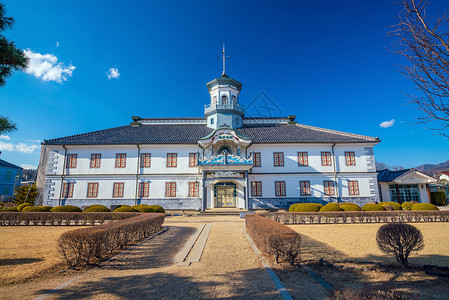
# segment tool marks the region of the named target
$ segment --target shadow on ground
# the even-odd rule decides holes
[[[39,262],[44,260],[40,258],[17,258],[15,259],[0,259],[0,266],[7,266],[27,264]]]

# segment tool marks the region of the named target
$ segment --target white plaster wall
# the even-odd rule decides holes
[[[391,196],[389,190],[389,184],[385,182],[380,182],[380,191],[382,194],[382,200],[383,202],[387,202],[391,201]]]

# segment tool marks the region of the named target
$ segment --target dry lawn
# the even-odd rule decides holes
[[[76,229],[81,227],[65,226],[58,227],[36,226],[5,226],[0,229],[0,286],[15,283],[23,282],[29,279],[48,273],[55,273],[63,268],[63,262],[57,252],[56,244],[59,237],[63,232]]]
[[[383,253],[378,250],[376,239],[377,230],[384,224],[320,224],[318,225],[288,225],[293,229],[299,233],[303,238],[303,251],[302,258],[306,260],[316,260],[323,258],[333,261],[344,261],[351,260],[362,262],[373,262],[394,263],[396,262],[394,258]],[[449,266],[449,223],[416,223],[411,224],[423,232],[425,246],[423,250],[418,253],[412,253],[409,259],[409,264],[420,266],[426,264],[433,264],[443,266]]]

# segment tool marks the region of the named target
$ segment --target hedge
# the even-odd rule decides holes
[[[430,192],[431,199],[431,203],[437,206],[443,206],[447,204],[446,195],[444,192]]]
[[[77,226],[82,226],[100,224],[110,221],[120,220],[142,215],[139,213],[101,213],[103,212],[95,213],[49,212],[17,212],[0,212],[0,226],[38,225],[57,226],[67,226],[72,225]]]
[[[140,212],[147,213],[165,213],[165,211],[161,206],[157,205],[151,205],[142,204],[138,205],[135,205],[131,207],[133,208]]]
[[[22,212],[51,212],[49,211],[53,208],[50,206],[36,206],[38,207],[31,206],[27,206],[23,208]]]
[[[359,207],[358,205],[351,203],[342,203],[344,204],[340,204],[340,208],[344,211],[361,211],[360,205]]]
[[[15,207],[11,207],[0,209],[0,212],[18,212],[17,206],[13,206]]]
[[[275,221],[264,217],[259,214],[247,214],[245,217],[245,224],[249,235],[260,250],[265,252],[274,256],[277,263],[280,258],[286,260],[293,266],[299,254],[301,240],[299,234],[294,231],[290,228]]]
[[[401,205],[404,210],[411,210],[412,206],[417,202],[403,202],[402,205]]]
[[[386,210],[382,205],[371,203],[367,203],[369,204],[365,204],[362,208],[362,211],[384,211]]]
[[[429,211],[439,210],[435,205],[427,203],[417,203],[413,205],[411,209],[413,211],[426,211],[431,210]]]
[[[342,210],[339,205],[338,203],[328,203],[319,210],[320,212],[335,211],[342,211]]]
[[[379,223],[402,222],[408,223],[431,222],[449,222],[449,211],[344,211],[342,212],[284,212],[262,213],[260,215],[284,224],[349,224],[353,223],[357,224],[364,223]]]
[[[59,251],[65,260],[68,267],[72,268],[82,265],[92,265],[97,264],[111,256],[117,250],[122,249],[132,242],[138,242],[148,237],[159,230],[164,221],[165,214],[143,214],[128,219],[92,227],[83,229],[80,229],[64,232],[58,240],[58,245]]]
[[[138,212],[137,210],[129,206],[121,206],[117,208],[113,211],[116,212]]]
[[[32,204],[28,203],[23,203],[19,205],[18,204],[17,209],[18,211],[22,211],[25,207],[29,206],[33,206]]]
[[[314,203],[298,203],[290,206],[289,209],[290,212],[318,212],[323,206],[322,204]]]
[[[95,205],[91,205],[84,209],[84,212],[112,212],[106,206],[97,204]]]
[[[394,210],[402,210],[402,208],[401,204],[400,204],[396,202],[380,202],[379,204],[383,206],[385,205],[389,205],[393,207]]]
[[[81,208],[80,208],[76,206],[69,205],[66,205],[62,206],[57,206],[52,208],[51,211],[52,212],[82,212]]]

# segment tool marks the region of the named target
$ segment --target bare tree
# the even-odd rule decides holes
[[[408,257],[412,251],[418,251],[424,249],[424,242],[422,234],[419,229],[411,225],[403,223],[389,223],[380,227],[377,233],[376,240],[380,250],[385,253],[394,255],[397,261],[400,262],[402,267],[405,268],[408,266]]]
[[[439,16],[432,17],[427,15],[428,0],[399,0],[403,8],[399,16],[400,21],[395,27],[391,34],[396,37],[395,42],[394,52],[403,56],[408,60],[409,64],[401,67],[401,73],[410,79],[414,84],[418,91],[415,95],[409,95],[411,102],[417,105],[424,112],[424,116],[419,118],[420,122],[424,123],[432,121],[438,121],[439,125],[432,129],[443,130],[449,128],[449,19],[446,14]]]

